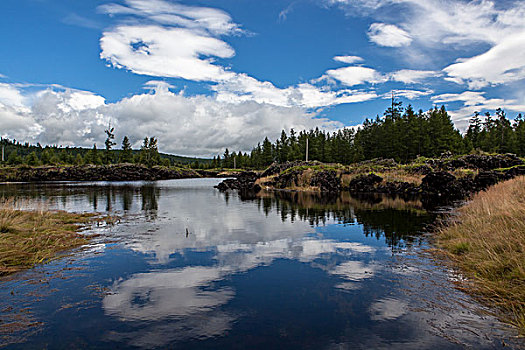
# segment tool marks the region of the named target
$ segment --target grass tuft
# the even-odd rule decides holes
[[[523,176],[496,185],[483,192],[476,194],[468,204],[459,209],[458,219],[441,229],[438,234],[437,241],[438,246],[446,251],[456,266],[469,278],[473,288],[472,292],[490,305],[498,307],[503,313],[502,319],[518,327],[520,334],[525,337],[525,177]]]
[[[59,211],[47,211],[42,209],[31,211],[17,209],[12,201],[5,201],[0,203],[0,276],[17,272],[54,259],[58,253],[86,244],[88,240],[87,236],[77,233],[83,226],[93,220],[93,214],[78,214]]]

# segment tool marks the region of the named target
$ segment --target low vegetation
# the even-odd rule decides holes
[[[518,327],[521,335],[525,337],[525,177],[521,176],[494,186],[483,192],[476,194],[468,204],[458,210],[459,214],[457,218],[439,232],[437,243],[450,257],[455,265],[468,279],[469,283],[466,289],[485,300],[488,304],[498,307],[503,312],[505,320]]]
[[[17,209],[12,202],[7,201],[0,204],[0,276],[17,272],[56,258],[57,254],[88,243],[88,236],[77,233],[80,229],[94,219],[94,214],[78,214],[59,211],[50,211],[42,210],[28,211]]]

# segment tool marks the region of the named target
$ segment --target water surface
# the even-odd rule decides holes
[[[242,199],[235,193],[221,193],[212,188],[220,179],[193,179],[152,182],[23,184],[0,185],[0,196],[14,197],[27,207],[43,203],[50,208],[80,212],[97,212],[120,216],[119,224],[91,228],[85,234],[98,233],[102,235],[89,246],[61,259],[0,281],[0,343],[8,348],[94,348],[281,349],[428,348],[451,349],[469,347],[480,349],[502,348],[504,342],[512,345],[513,333],[468,296],[454,288],[453,281],[458,277],[434,259],[425,249],[429,247],[425,227],[434,221],[436,215],[425,212],[417,200],[409,203],[381,198],[359,200],[344,194],[332,198],[299,193],[263,194],[257,198]]]

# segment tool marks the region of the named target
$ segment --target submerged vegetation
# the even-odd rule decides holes
[[[26,211],[15,208],[11,202],[5,201],[0,204],[0,276],[14,273],[53,259],[61,252],[84,245],[88,242],[88,237],[78,233],[81,228],[93,220],[93,214],[78,214],[59,211],[48,211],[44,210]]]
[[[504,311],[508,321],[518,327],[521,334],[525,336],[525,177],[523,176],[496,185],[483,192],[476,194],[468,204],[458,210],[460,216],[449,225],[441,230],[437,238],[437,244],[446,251],[460,271],[465,274],[472,283],[469,287],[471,292],[481,297],[491,305],[495,306]]]

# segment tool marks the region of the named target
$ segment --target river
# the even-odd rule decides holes
[[[501,348],[512,343],[514,333],[468,295],[455,288],[454,284],[460,277],[432,256],[426,227],[435,221],[436,213],[425,212],[418,201],[406,202],[382,198],[359,200],[344,194],[332,198],[302,193],[263,194],[257,198],[241,198],[235,193],[221,193],[212,187],[221,179],[189,179],[152,182],[13,184],[0,184],[0,196],[13,197],[27,207],[45,206],[52,209],[109,214],[119,218],[116,224],[93,226],[84,234],[99,234],[90,245],[49,263],[0,280],[0,348],[65,348],[296,349],[452,349],[468,347],[479,349]]]

